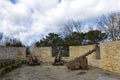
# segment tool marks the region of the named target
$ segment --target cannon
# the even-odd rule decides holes
[[[58,52],[58,53],[55,57],[53,64],[54,66],[63,65],[64,63],[62,59],[61,50],[59,47]]]
[[[69,62],[68,63],[66,66],[69,67],[67,68],[71,70],[84,69],[88,69],[88,62],[86,56],[87,56],[94,52],[95,50],[96,52],[96,49],[92,49],[94,50],[89,51],[86,53],[80,56],[75,58]]]
[[[31,66],[40,65],[40,62],[39,64],[38,60],[36,56],[30,55],[29,58],[28,64]]]

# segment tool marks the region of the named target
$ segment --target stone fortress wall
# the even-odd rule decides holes
[[[100,59],[98,59],[96,58],[97,52],[93,52],[93,53],[87,56],[88,60],[88,64],[92,66],[98,67],[109,71],[120,73],[120,41],[114,41],[110,42],[100,43]],[[96,48],[96,46],[94,45],[87,45],[83,46],[70,46],[69,49],[69,57],[63,57],[63,60],[68,61],[69,61],[91,50]],[[50,47],[43,47],[41,48],[33,48],[33,52],[32,50],[33,54],[34,54],[39,57],[38,59],[43,62],[52,62],[54,61],[54,57],[52,57],[52,48]]]
[[[93,66],[104,69],[110,71],[120,73],[120,41],[112,41],[110,42],[100,43],[100,59],[98,59],[96,58],[97,52],[95,52],[87,56],[88,60],[88,64],[92,66]],[[0,59],[14,59],[25,60],[26,54],[26,49],[22,47],[23,48],[18,47],[20,48],[10,47],[0,47]],[[54,57],[52,57],[52,48],[50,47],[40,47],[38,48],[34,47],[33,49],[32,47],[31,53],[32,51],[32,55],[36,56],[40,62],[50,62],[50,63],[54,62]],[[74,59],[74,58],[79,56],[97,47],[94,45],[86,45],[84,46],[70,46],[69,49],[69,57],[63,57],[63,60],[68,61]]]
[[[52,56],[52,48],[50,47],[34,47],[34,49],[33,47],[31,51],[32,55],[36,56],[40,63],[41,62],[53,62],[54,58]]]
[[[112,41],[114,42],[110,42],[102,43],[100,45],[100,51],[101,53],[100,52],[101,56],[101,61],[100,68],[114,72],[120,73],[120,41]]]
[[[98,67],[106,70],[118,73],[120,73],[120,41],[112,41],[110,42],[100,43],[100,59],[98,59],[96,58],[97,52],[95,52],[87,56],[88,58],[88,64],[92,66]],[[84,46],[70,46],[70,57],[73,58],[74,58],[83,54],[95,48],[95,45],[88,45]]]
[[[70,58],[74,58],[84,54],[94,49],[95,49],[95,45],[87,45],[83,46],[70,46],[69,50],[70,48]],[[88,64],[93,66],[98,67],[100,66],[100,59],[96,59],[96,53],[97,55],[96,51],[91,54],[87,56],[88,60]]]
[[[8,59],[19,60],[26,60],[26,48],[24,47],[0,47],[0,60]]]

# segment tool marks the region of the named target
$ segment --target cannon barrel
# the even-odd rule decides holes
[[[97,50],[95,49],[94,49],[90,51],[85,53],[86,54],[84,54],[79,57],[83,58],[87,56]]]
[[[94,52],[95,51],[97,50],[95,49],[94,49],[90,51],[85,53],[86,54],[84,54],[80,56],[75,58],[69,62],[68,63],[66,66],[69,67],[67,68],[73,70],[82,69],[88,69],[88,62],[86,56],[87,56]]]
[[[59,66],[57,65],[63,65],[64,63],[62,59],[61,50],[62,49],[59,49],[58,54],[57,54],[53,63],[53,65]]]

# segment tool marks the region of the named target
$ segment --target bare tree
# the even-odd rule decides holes
[[[88,31],[90,31],[94,30],[93,26],[94,25],[90,24],[88,26]]]
[[[73,21],[73,25],[77,32],[81,33],[82,26],[80,21],[75,21],[77,22]]]
[[[64,32],[67,34],[70,34],[75,31],[76,32],[82,33],[81,32],[82,28],[81,23],[80,21],[75,21],[71,20],[73,21],[69,21],[65,24],[64,28]]]
[[[116,13],[112,13],[110,14],[105,16],[104,14],[98,21],[97,24],[98,24],[98,28],[101,29],[101,30],[106,32],[108,36],[112,41],[120,39],[120,12],[114,12]]]

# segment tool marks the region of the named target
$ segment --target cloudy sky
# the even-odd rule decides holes
[[[4,35],[17,38],[24,42],[26,44],[28,44],[35,40],[38,40],[43,36],[50,32],[59,32],[62,27],[64,27],[61,25],[70,20],[74,20],[87,21],[94,19],[104,14],[115,11],[119,11],[120,7],[120,0],[0,0],[0,32],[3,32],[4,34]]]

